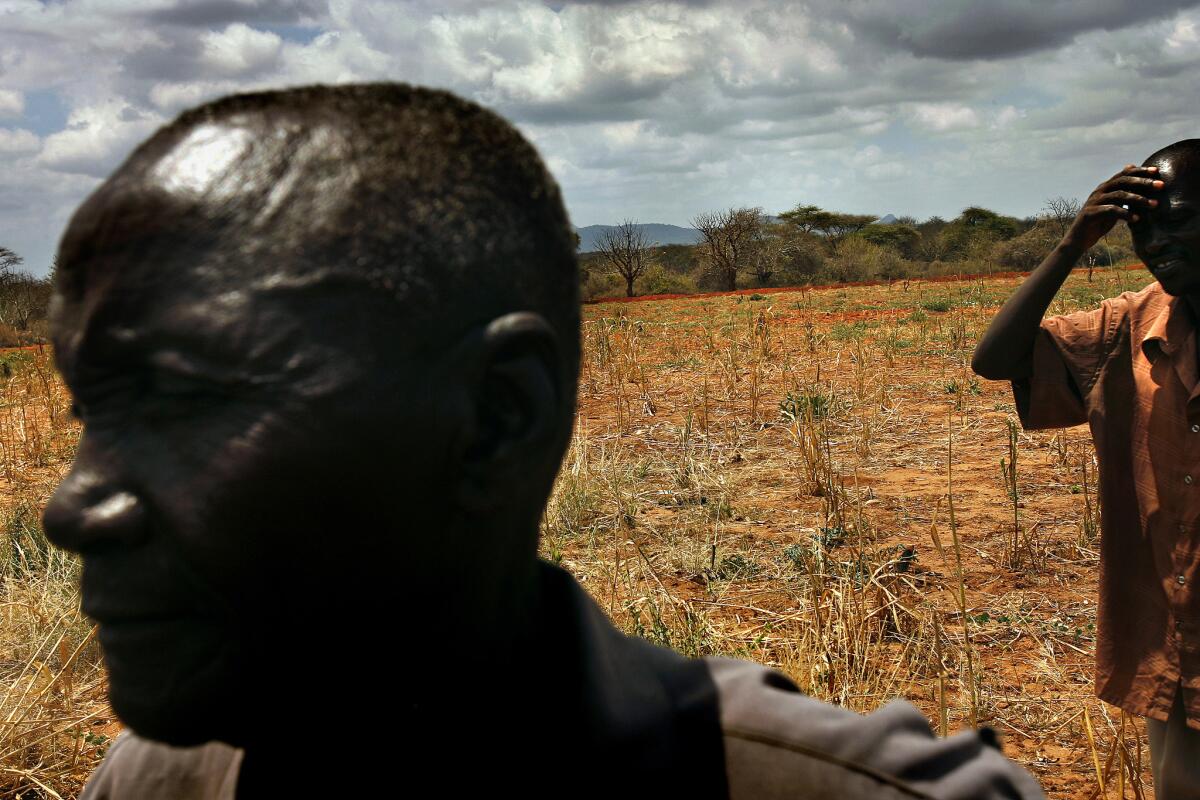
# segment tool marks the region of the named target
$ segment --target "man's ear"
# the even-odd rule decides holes
[[[497,506],[534,477],[530,471],[540,472],[547,461],[555,457],[566,403],[562,387],[560,340],[551,326],[540,314],[515,311],[490,322],[476,340],[476,372],[469,389],[473,423],[462,443],[461,462],[464,479],[460,487],[462,503],[480,511]]]

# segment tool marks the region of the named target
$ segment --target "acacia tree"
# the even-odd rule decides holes
[[[1059,196],[1047,199],[1037,222],[1053,232],[1054,241],[1064,237],[1082,208],[1079,199]],[[1094,268],[1098,259],[1100,242],[1084,255],[1084,260],[1088,267],[1087,280],[1092,282]],[[1111,263],[1111,250],[1107,243],[1107,234],[1102,241]]]
[[[780,219],[800,232],[805,233],[825,233],[827,229],[834,221],[835,213],[824,210],[814,205],[799,205],[792,210],[783,212],[779,215]]]
[[[628,297],[634,296],[634,281],[642,275],[649,263],[648,254],[649,245],[643,229],[633,221],[625,220],[621,224],[604,230],[598,239],[598,250],[609,268],[625,279]]]
[[[736,290],[736,281],[738,273],[746,264],[752,254],[763,223],[761,208],[744,207],[703,213],[692,220],[692,225],[700,231],[706,253],[723,289],[730,291]]]
[[[835,245],[847,236],[857,233],[873,223],[876,218],[876,215],[841,213],[833,213],[831,219],[823,230],[823,232],[831,244]]]
[[[1059,196],[1047,200],[1043,208],[1042,218],[1055,232],[1058,238],[1064,237],[1081,209],[1081,205],[1078,199]]]
[[[831,248],[847,236],[859,232],[874,222],[877,216],[868,214],[853,214],[826,210],[814,205],[799,205],[793,209],[780,214],[780,219],[800,233],[820,235]]]
[[[0,246],[0,277],[12,274],[16,268],[23,264],[23,258],[8,248]]]

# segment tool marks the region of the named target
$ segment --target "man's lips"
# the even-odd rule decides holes
[[[1156,260],[1149,265],[1149,270],[1157,277],[1169,277],[1180,271],[1185,266],[1185,262],[1179,256],[1172,256]]]
[[[118,659],[121,667],[141,668],[169,658],[180,647],[207,646],[201,643],[217,638],[224,638],[223,628],[210,618],[183,614],[174,616],[153,615],[139,616],[92,616],[98,624],[98,637],[108,659]]]
[[[109,597],[90,599],[85,591],[81,604],[81,609],[84,614],[103,627],[168,624],[186,620],[199,621],[202,616],[195,608],[179,603],[169,603],[160,598],[155,602],[130,602],[134,598],[119,598],[122,602],[110,602],[116,598]]]
[[[81,610],[90,618],[97,623],[104,626],[135,624],[148,624],[169,622],[185,618],[191,615],[181,612],[138,612],[134,611],[96,608],[85,607]]]

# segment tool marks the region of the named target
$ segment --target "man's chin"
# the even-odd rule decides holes
[[[1200,293],[1200,271],[1187,260],[1180,258],[1173,258],[1164,265],[1147,268],[1166,294],[1173,296],[1185,296]]]
[[[237,744],[245,725],[245,707],[240,659],[224,630],[214,625],[192,620],[101,624],[99,636],[108,670],[110,703],[120,720],[140,736],[177,746],[188,746],[216,740]]]
[[[1195,280],[1187,283],[1175,280],[1160,278],[1156,278],[1161,288],[1164,293],[1173,297],[1179,297],[1200,296],[1200,287]]]

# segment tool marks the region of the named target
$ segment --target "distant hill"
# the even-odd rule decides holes
[[[889,213],[884,216],[876,220],[873,224],[880,224],[885,225],[896,224],[898,221],[896,217],[893,214]]]
[[[698,243],[701,237],[699,230],[661,223],[645,223],[637,226],[644,231],[648,243],[661,245],[674,244],[685,244],[689,245]],[[591,225],[576,229],[581,239],[580,252],[595,252],[598,248],[599,238],[605,230],[610,230],[617,226],[605,225]]]

